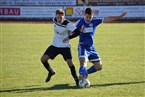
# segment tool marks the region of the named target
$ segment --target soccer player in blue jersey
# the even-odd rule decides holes
[[[72,36],[76,36],[75,37],[79,35],[79,39],[78,52],[80,64],[79,75],[80,73],[80,79],[85,78],[87,78],[87,75],[93,73],[102,69],[102,63],[98,53],[95,48],[94,45],[94,35],[96,31],[96,27],[100,24],[104,22],[110,22],[121,19],[128,14],[126,13],[128,12],[125,12],[118,16],[111,16],[104,18],[100,19],[96,18],[93,18],[93,10],[91,8],[87,8],[86,7],[85,12],[84,18],[81,19],[77,22],[76,27],[81,30],[81,33],[76,33],[72,34]],[[93,67],[92,65],[89,69],[86,70],[86,68],[88,60],[93,63]],[[66,38],[62,41],[64,42],[68,41],[70,36]]]

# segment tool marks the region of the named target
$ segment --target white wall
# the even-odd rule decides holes
[[[35,18],[39,18],[37,19],[44,18],[51,18],[55,16],[55,12],[57,8],[58,9],[61,8],[65,10],[69,7],[26,7],[22,6],[24,7],[16,6],[1,6],[0,9],[0,18],[33,18],[31,19]],[[105,17],[115,15],[119,15],[124,12],[126,11],[128,12],[128,16],[126,17],[131,18],[145,18],[145,6],[102,6],[98,7],[100,6],[94,7],[93,5],[92,9],[93,9],[95,13],[95,17]],[[75,7],[71,7],[72,11],[73,12],[70,12],[68,16],[66,13],[66,17],[71,18],[78,18],[83,17],[84,12],[85,8],[86,7],[80,6],[73,6]]]

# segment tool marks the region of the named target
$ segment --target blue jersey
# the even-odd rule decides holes
[[[92,46],[94,43],[94,34],[96,30],[96,28],[99,24],[103,22],[103,19],[96,19],[94,18],[90,21],[92,22],[87,23],[84,18],[82,19],[81,19],[77,22],[76,26],[79,30],[84,24],[85,29],[84,30],[80,35],[79,42],[80,42],[87,45]]]

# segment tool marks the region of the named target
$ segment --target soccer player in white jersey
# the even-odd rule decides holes
[[[56,16],[53,20],[54,24],[54,34],[55,34],[52,45],[50,45],[41,58],[41,61],[44,66],[48,71],[48,75],[46,79],[46,82],[50,81],[51,77],[55,74],[55,70],[53,70],[48,61],[49,59],[53,59],[52,60],[59,54],[61,54],[68,65],[70,69],[71,73],[73,77],[76,82],[77,87],[78,85],[78,77],[76,73],[75,67],[72,62],[72,57],[70,47],[69,41],[68,40],[65,44],[63,41],[63,39],[69,36],[69,31],[76,33],[80,33],[80,30],[79,30],[74,26],[73,25],[69,20],[65,19],[64,15],[64,11],[62,9],[58,9],[57,11],[56,9]],[[71,38],[76,37],[74,36],[70,36],[72,37],[68,37]],[[56,64],[59,66],[62,64]]]
[[[102,69],[102,63],[98,53],[95,48],[94,45],[94,35],[96,31],[95,31],[97,26],[103,22],[111,22],[115,20],[122,19],[126,14],[127,16],[127,12],[125,12],[118,16],[111,16],[104,18],[100,19],[96,18],[93,18],[93,10],[91,8],[87,8],[86,7],[85,12],[84,18],[80,19],[77,23],[76,26],[81,32],[79,36],[78,54],[79,55],[80,67],[79,71],[80,77],[80,79],[85,78],[87,78],[87,75],[93,73]],[[89,69],[86,70],[86,68],[88,60],[93,63],[93,67],[92,65]],[[63,42],[65,42],[69,40],[69,37],[63,40]]]

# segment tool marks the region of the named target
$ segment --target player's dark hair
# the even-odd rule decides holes
[[[91,15],[93,12],[94,11],[90,8],[86,8],[85,10],[85,14]]]
[[[56,14],[63,15],[64,15],[64,10],[60,9],[58,9],[57,11],[56,9]]]

